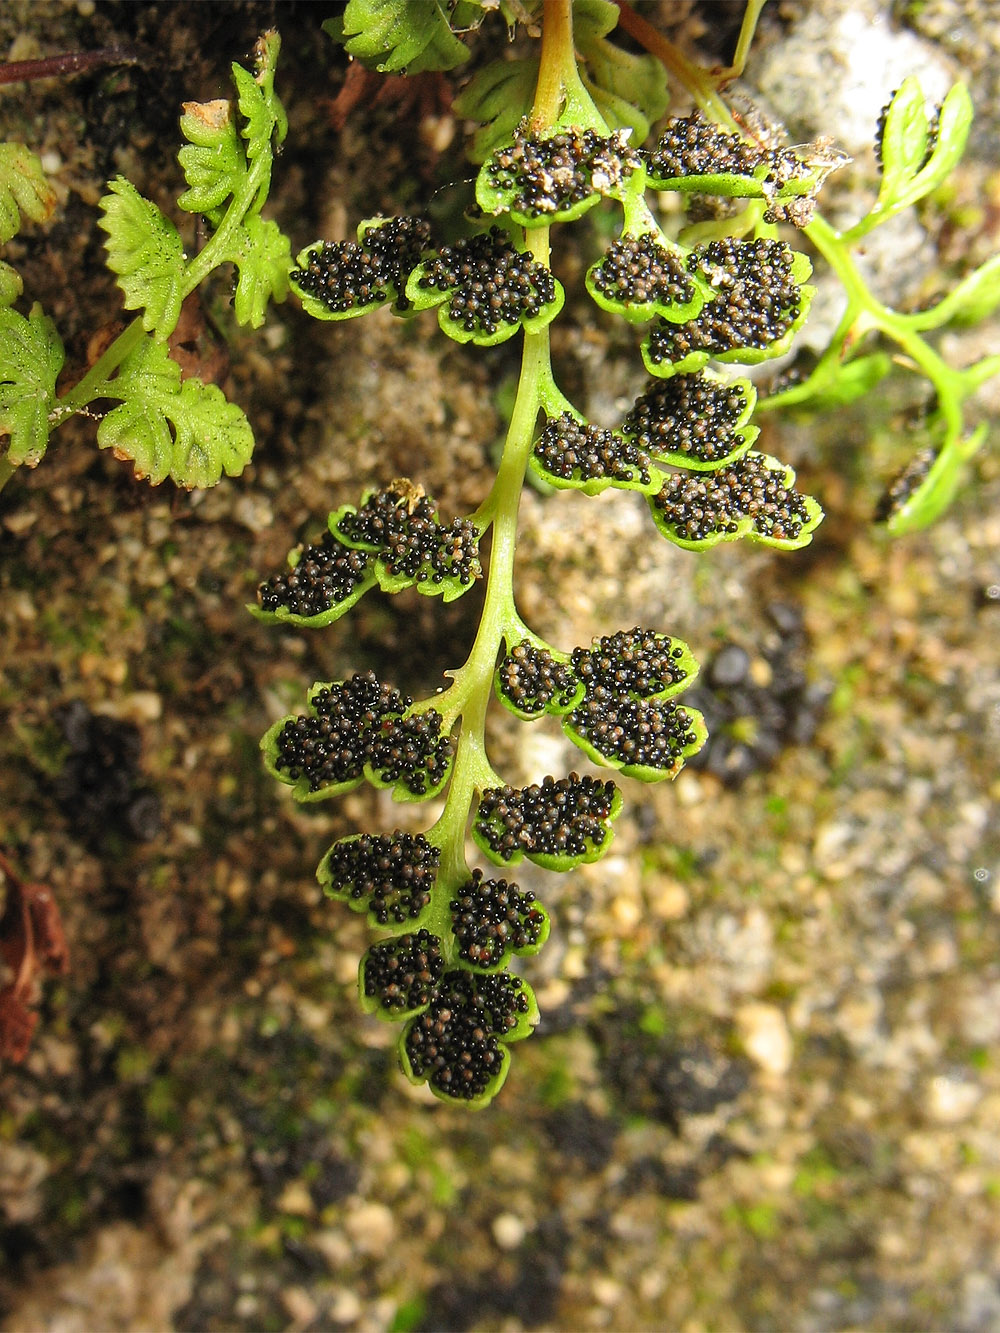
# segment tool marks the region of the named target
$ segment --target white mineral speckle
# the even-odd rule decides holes
[[[806,140],[821,134],[834,134],[836,146],[853,156],[870,148],[880,112],[905,77],[916,73],[929,104],[939,103],[953,80],[941,56],[912,32],[892,26],[880,6],[855,0],[829,0],[804,16],[786,41],[766,52],[751,70],[755,81],[794,137]]]
[[[786,1074],[791,1066],[793,1050],[791,1037],[783,1014],[777,1007],[763,1003],[753,1003],[740,1006],[735,1015],[746,1053],[765,1072],[778,1076]]]
[[[493,1237],[498,1247],[504,1250],[513,1250],[518,1248],[523,1241],[526,1233],[526,1227],[522,1219],[511,1213],[506,1212],[498,1215],[494,1220],[492,1226]]]
[[[941,1074],[932,1078],[929,1083],[927,1105],[928,1112],[932,1119],[940,1123],[951,1124],[965,1119],[975,1107],[981,1096],[981,1090],[975,1084],[959,1075]]]

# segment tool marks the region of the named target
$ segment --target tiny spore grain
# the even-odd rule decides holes
[[[258,589],[258,601],[262,609],[273,612],[283,608],[295,615],[305,618],[323,613],[346,599],[364,579],[368,571],[369,557],[365,553],[346,547],[327,531],[317,543],[304,547],[292,569],[262,582]]]
[[[714,472],[671,475],[653,501],[654,507],[678,537],[688,541],[700,541],[714,535],[732,535],[738,531],[741,519],[751,518],[756,534],[776,540],[797,540],[810,514],[804,496],[784,483],[785,469],[768,467],[762,454],[750,453],[743,458]]]
[[[775,189],[779,189],[793,179],[809,179],[809,167],[788,148],[755,144],[706,120],[700,111],[696,111],[689,116],[669,118],[656,146],[648,155],[649,175],[658,182],[687,177],[726,174],[752,178],[762,165],[768,167],[763,179]]]
[[[938,456],[938,451],[932,446],[927,446],[917,452],[907,465],[890,483],[876,505],[875,518],[876,522],[887,522],[899,513],[912,497],[926,478]]]
[[[444,973],[444,963],[440,940],[425,928],[374,944],[365,956],[361,971],[361,983],[364,994],[377,1002],[384,1010],[401,1014],[429,1004]]]
[[[885,105],[881,108],[876,125],[874,145],[876,160],[880,170],[884,170],[884,139],[889,112],[900,90],[896,88],[892,93]],[[914,173],[926,165],[936,146],[939,131],[940,107],[938,107],[933,115],[929,117],[927,139],[921,160],[910,164],[910,168]]]
[[[324,687],[311,697],[311,714],[288,720],[277,736],[274,766],[293,782],[305,777],[310,791],[361,777],[365,763],[372,754],[375,734],[387,718],[398,717],[413,701],[378,679],[372,671],[357,674],[344,682]]]
[[[442,584],[446,579],[455,579],[464,587],[482,575],[478,556],[479,532],[470,519],[460,517],[449,524],[440,523],[431,498],[421,494],[413,494],[398,484],[373,493],[359,509],[342,514],[335,526],[345,540],[369,546],[377,552],[389,574],[406,576],[418,583]]]
[[[674,702],[624,696],[604,686],[597,686],[568,717],[567,722],[574,732],[589,743],[598,754],[627,766],[639,766],[670,772],[678,767],[686,749],[696,742],[697,734],[692,728],[692,714]]]
[[[408,716],[385,718],[372,737],[368,757],[372,770],[382,782],[388,784],[401,783],[411,795],[421,797],[440,786],[447,774],[454,752],[454,744],[450,737],[442,734],[442,717],[435,709],[429,709]]]
[[[502,1071],[504,1058],[500,1039],[518,1025],[519,1018],[529,1011],[528,995],[519,979],[506,972],[477,974],[458,969],[446,973],[428,1009],[409,1023],[404,1041],[407,1058],[415,1078],[426,1079],[437,1092],[456,1100],[472,1100],[484,1093],[493,1079]]]
[[[573,668],[578,678],[584,681],[587,697],[600,688],[612,694],[646,697],[656,694],[684,680],[687,672],[678,659],[683,652],[670,637],[639,627],[597,639],[591,648],[575,648],[572,655]]]
[[[696,247],[688,257],[688,268],[705,279],[718,295],[704,305],[695,318],[680,325],[659,319],[649,333],[648,353],[651,363],[677,362],[696,350],[717,354],[743,349],[764,349],[785,335],[801,312],[801,290],[792,277],[793,252],[784,242],[762,238],[747,240],[727,238]]]

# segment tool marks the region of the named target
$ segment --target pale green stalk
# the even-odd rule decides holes
[[[466,663],[452,674],[452,683],[445,694],[426,702],[441,712],[447,725],[460,721],[454,766],[443,813],[427,835],[441,850],[440,873],[427,928],[447,942],[453,940],[448,924],[449,894],[469,876],[465,855],[466,832],[473,805],[484,788],[503,785],[487,758],[485,732],[495,667],[507,633],[522,625],[514,603],[513,578],[520,499],[539,412],[553,393],[548,327],[538,332],[525,332],[517,393],[496,479],[473,521],[491,529],[491,545],[484,606],[476,638]],[[589,107],[584,123],[601,123],[578,76],[573,45],[571,0],[545,0],[540,69],[531,119],[534,133],[545,133],[571,105],[574,117],[584,98]],[[536,262],[549,264],[550,228],[543,226],[525,232],[526,248]]]

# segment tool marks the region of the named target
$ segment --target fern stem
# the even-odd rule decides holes
[[[182,291],[185,298],[200,285],[214,269],[231,258],[231,242],[261,190],[262,186],[266,187],[271,171],[271,152],[259,154],[250,165],[241,189],[233,197],[232,201],[218,227],[204,247],[191,261],[185,272]]]
[[[96,398],[102,397],[110,387],[109,378],[142,339],[144,331],[141,319],[137,317],[116,338],[97,361],[75,386],[59,398],[52,416],[53,429]]]
[[[549,329],[523,335],[522,360],[515,401],[498,471],[489,495],[474,517],[477,523],[491,525],[492,533],[485,600],[476,638],[466,663],[453,674],[453,684],[439,704],[447,721],[461,716],[460,734],[444,811],[428,836],[441,850],[440,870],[429,926],[446,941],[453,938],[447,928],[448,902],[453,890],[466,879],[465,839],[472,807],[482,790],[499,782],[486,754],[485,730],[495,668],[504,640],[522,624],[514,603],[513,579],[520,500],[536,424],[545,394],[552,390]],[[545,0],[540,68],[531,120],[535,133],[549,129],[568,106],[588,124],[599,124],[599,117],[577,74],[573,41],[571,0]],[[550,228],[542,226],[525,233],[526,248],[536,262],[549,266]]]
[[[531,115],[532,130],[537,133],[546,129],[556,122],[562,109],[567,81],[576,78],[572,36],[572,0],[544,0],[542,43],[538,78]]]
[[[737,78],[742,75],[760,16],[767,0],[747,0],[736,48],[731,65],[727,67],[713,71],[717,86],[733,78]]]
[[[716,92],[721,85],[742,74],[765,0],[747,0],[732,64],[707,71],[691,62],[680,50],[637,13],[626,0],[615,0],[619,8],[619,25],[661,61],[689,92],[702,111],[713,119],[736,130],[736,123]]]
[[[562,121],[580,128],[589,128],[601,134],[607,134],[608,130],[581,78],[577,65],[572,22],[572,0],[544,0],[542,45],[539,66],[539,72],[530,120],[532,132],[541,135]]]
[[[836,273],[848,296],[849,304],[858,308],[857,324],[864,324],[865,330],[874,328],[896,343],[901,349],[924,373],[934,386],[941,411],[947,426],[949,437],[957,439],[962,429],[961,399],[962,395],[961,373],[954,371],[932,347],[909,324],[906,317],[880,301],[867,286],[843,237],[821,216],[817,215],[803,230]]]
[[[454,673],[452,686],[446,697],[450,712],[460,709],[462,721],[453,773],[444,810],[431,837],[441,849],[441,883],[454,886],[458,872],[465,873],[464,839],[469,816],[478,791],[496,779],[486,755],[485,736],[486,716],[491,697],[493,675],[506,630],[518,620],[513,599],[513,574],[521,490],[541,401],[541,386],[547,377],[549,358],[548,329],[525,334],[518,390],[498,473],[487,504],[492,516],[492,536],[485,601],[476,638],[466,663]]]
[[[128,65],[141,65],[148,66],[155,63],[156,57],[152,51],[125,42],[89,51],[78,51],[34,59],[7,62],[0,66],[0,85],[18,82],[27,82],[39,79],[65,77],[109,66]]]
[[[642,17],[624,0],[617,0],[619,8],[619,24],[623,30],[633,37],[649,52],[658,58],[690,94],[694,102],[708,118],[738,132],[738,127],[729,109],[718,94],[715,81],[710,73],[689,60],[678,48]]]

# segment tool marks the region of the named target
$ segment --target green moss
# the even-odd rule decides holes
[[[76,1230],[86,1221],[89,1212],[88,1201],[82,1188],[71,1188],[60,1200],[58,1211],[59,1221],[72,1230]]]
[[[309,1225],[307,1219],[297,1215],[287,1214],[280,1214],[278,1223],[282,1236],[287,1240],[301,1242],[305,1240],[309,1231]]]
[[[977,1046],[969,1048],[965,1058],[968,1065],[972,1068],[981,1071],[989,1068],[991,1064],[992,1056],[990,1049],[986,1047]]]
[[[792,1188],[794,1193],[800,1197],[808,1197],[829,1189],[830,1186],[841,1178],[841,1171],[822,1145],[816,1145],[803,1156],[793,1179]]]
[[[440,1160],[439,1143],[419,1127],[410,1125],[405,1132],[400,1143],[402,1157],[415,1176],[422,1180],[435,1206],[446,1209],[453,1205],[459,1194],[458,1185],[450,1169]]]
[[[663,844],[642,850],[642,874],[667,874],[685,884],[695,882],[700,876],[701,863],[700,855],[695,849],[674,844]]]
[[[856,712],[858,694],[866,675],[864,664],[857,662],[846,665],[836,679],[828,707],[832,716],[841,717]]]
[[[153,1060],[152,1053],[144,1047],[134,1046],[128,1046],[119,1050],[116,1055],[115,1064],[116,1075],[120,1083],[135,1083],[144,1082],[149,1076]]]
[[[152,1126],[162,1132],[177,1133],[184,1123],[183,1110],[180,1099],[180,1088],[178,1080],[170,1075],[160,1075],[151,1080],[145,1092],[144,1099],[145,1112]]]
[[[758,1240],[763,1241],[773,1240],[779,1233],[782,1224],[778,1207],[773,1203],[762,1201],[747,1205],[732,1203],[723,1210],[723,1217],[728,1223],[747,1231]]]
[[[657,1038],[664,1038],[673,1031],[673,1025],[667,1012],[659,1006],[649,1006],[643,1010],[639,1020],[639,1028],[645,1035]]]
[[[539,1089],[539,1096],[543,1104],[550,1109],[556,1109],[568,1102],[572,1098],[575,1088],[575,1082],[569,1070],[563,1065],[555,1065],[544,1074]]]
[[[427,1310],[427,1301],[423,1295],[419,1294],[401,1302],[397,1307],[387,1329],[387,1333],[411,1333],[423,1323]]]

